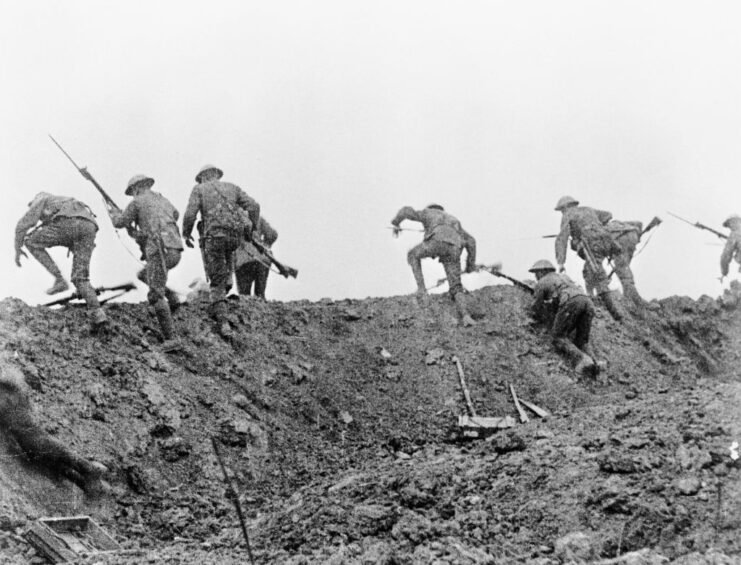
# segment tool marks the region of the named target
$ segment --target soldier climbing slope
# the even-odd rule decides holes
[[[644,307],[645,303],[637,290],[633,274],[630,265],[643,231],[643,224],[639,221],[628,221],[610,220],[605,226],[621,251],[613,256],[614,270],[620,281],[624,296],[630,300],[638,308]]]
[[[270,270],[269,263],[251,243],[245,240],[235,253],[235,274],[239,295],[248,295],[252,294],[264,300],[267,282]],[[253,232],[253,237],[269,249],[274,244],[278,237],[278,233],[264,218],[260,216],[258,227]]]
[[[113,209],[108,210],[115,228],[125,228],[134,224],[138,229],[139,237],[146,261],[146,266],[136,276],[149,287],[148,300],[154,309],[164,338],[163,351],[175,351],[181,347],[178,339],[174,337],[174,330],[171,309],[179,307],[179,301],[176,294],[166,286],[168,271],[180,263],[183,247],[177,224],[179,214],[171,202],[159,193],[151,190],[155,179],[142,175],[136,175],[128,182],[125,194],[134,198],[123,212]]]
[[[198,213],[202,217],[199,226],[199,244],[202,248],[205,271],[210,283],[211,293],[211,314],[216,320],[219,333],[226,338],[231,337],[232,333],[227,318],[226,294],[231,285],[234,266],[233,256],[244,238],[251,239],[253,228],[259,225],[260,213],[260,205],[236,185],[218,180],[223,176],[223,171],[212,165],[206,165],[197,174],[195,178],[197,184],[192,190],[183,220],[183,236],[188,247],[193,247],[192,232]]]
[[[604,226],[613,216],[610,212],[599,210],[584,206],[579,206],[579,202],[570,196],[565,196],[558,200],[555,210],[562,212],[561,228],[555,243],[555,254],[559,269],[563,273],[569,237],[571,238],[572,246],[585,261],[584,274],[587,288],[596,288],[597,293],[614,319],[621,320],[622,316],[609,288],[609,280],[602,264],[605,259],[614,257],[623,252]]]
[[[65,477],[73,482],[90,496],[97,496],[104,493],[105,489],[100,477],[105,469],[102,465],[92,463],[74,454],[64,445],[51,437],[33,418],[32,408],[23,378],[19,371],[10,369],[6,364],[0,373],[0,427],[7,436],[13,439],[31,462],[44,467],[55,474]]]
[[[730,262],[733,258],[739,265],[739,272],[741,272],[741,217],[735,214],[733,214],[724,221],[723,226],[730,229],[729,235],[721,255],[720,261],[721,273],[721,283],[728,274]]]
[[[87,205],[71,197],[57,196],[44,192],[39,192],[29,204],[29,209],[16,225],[15,234],[15,264],[21,266],[20,256],[28,257],[21,247],[25,245],[28,250],[54,278],[54,285],[45,292],[51,295],[65,291],[70,287],[62,275],[60,269],[48,253],[47,248],[58,246],[66,247],[73,255],[71,279],[79,296],[84,299],[90,314],[93,332],[103,329],[107,324],[107,318],[101,307],[95,291],[89,281],[89,271],[92,252],[95,246],[95,239],[98,228],[94,215]]]
[[[582,374],[596,374],[598,367],[589,343],[591,326],[595,311],[591,299],[567,275],[555,273],[555,268],[548,260],[539,260],[528,271],[534,273],[537,281],[534,287],[534,300],[532,306],[533,315],[537,320],[551,325],[551,334],[555,349],[569,357],[575,365],[576,372]]]
[[[425,230],[423,242],[411,249],[407,257],[417,285],[417,296],[426,296],[426,288],[421,267],[421,258],[438,258],[443,265],[449,285],[449,296],[455,301],[463,326],[470,326],[475,324],[466,307],[463,287],[461,281],[461,256],[463,249],[467,251],[466,267],[465,272],[469,273],[475,271],[476,251],[476,240],[463,229],[458,219],[444,211],[443,207],[437,204],[431,204],[422,210],[417,211],[408,206],[401,208],[391,222],[394,227],[393,234],[396,238],[401,230],[400,223],[405,220],[417,221],[423,224]]]

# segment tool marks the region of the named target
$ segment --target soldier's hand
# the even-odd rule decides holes
[[[401,231],[401,228],[398,226],[393,226],[392,235],[394,238],[398,238]]]
[[[558,272],[561,273],[563,273],[565,271],[565,267],[564,264],[559,264],[558,268]]]
[[[476,265],[474,264],[467,264],[464,272],[467,273],[472,273],[476,271]]]
[[[718,278],[720,279],[718,279],[721,284],[723,284],[725,277],[725,275],[723,275]]]
[[[27,254],[21,249],[17,250],[16,251],[15,260],[15,264],[19,267],[21,267],[21,262],[20,257],[22,256],[26,258],[28,258]]]
[[[193,238],[189,236],[186,239],[185,237],[185,242],[186,246],[190,248],[194,248]]]

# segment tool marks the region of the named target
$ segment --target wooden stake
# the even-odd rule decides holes
[[[531,410],[537,415],[542,418],[547,418],[550,414],[548,411],[532,403],[520,398],[519,401],[520,403]]]
[[[460,382],[463,392],[464,396],[470,416],[477,417],[477,415],[471,399],[470,393],[466,385],[463,369],[460,360],[455,354],[452,358],[452,361],[456,364]]]
[[[510,384],[509,386],[512,397],[515,405],[518,412],[521,423],[525,423],[529,421],[529,418],[521,406],[513,385]]]

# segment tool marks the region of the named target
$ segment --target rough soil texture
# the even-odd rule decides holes
[[[511,286],[492,286],[469,294],[479,325],[459,328],[449,299],[434,295],[423,308],[411,297],[284,303],[245,300],[232,302],[231,320],[238,338],[231,345],[214,334],[205,303],[185,304],[176,314],[176,327],[188,347],[185,353],[163,355],[156,321],[146,305],[111,304],[112,336],[102,340],[90,335],[83,309],[50,310],[9,299],[0,302],[0,370],[21,370],[32,390],[38,417],[48,431],[80,453],[108,466],[109,495],[88,501],[76,487],[28,465],[8,438],[0,439],[0,555],[5,563],[43,562],[22,537],[31,521],[39,516],[90,514],[131,553],[80,560],[86,563],[248,563],[246,547],[210,441],[217,438],[246,515],[256,563],[443,564],[603,562],[608,563],[740,563],[741,467],[728,447],[741,439],[741,314],[735,292],[720,299],[671,297],[654,303],[645,320],[630,316],[620,325],[600,309],[592,331],[596,351],[609,365],[598,379],[578,378],[527,314],[528,295]],[[461,440],[456,416],[467,413],[452,356],[460,358],[479,416],[518,416],[507,387],[552,413],[542,420],[529,411],[530,421],[479,440]]]

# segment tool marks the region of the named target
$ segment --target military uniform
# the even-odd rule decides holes
[[[265,300],[266,285],[270,270],[265,258],[260,253],[250,242],[244,241],[235,253],[235,273],[238,291],[242,295],[248,295],[253,294]],[[278,237],[278,232],[261,216],[257,229],[253,231],[253,238],[256,238],[268,248],[274,244]]]
[[[461,256],[464,249],[467,251],[466,272],[474,271],[476,256],[476,240],[463,229],[458,219],[436,206],[428,207],[419,211],[407,206],[400,209],[391,222],[397,229],[403,220],[417,221],[423,224],[425,232],[423,241],[408,252],[408,262],[413,272],[419,294],[426,294],[426,288],[421,267],[421,258],[438,258],[444,267],[449,286],[449,295],[454,300],[465,323],[473,323],[464,304],[463,288],[461,280]]]
[[[33,418],[31,404],[24,387],[14,380],[3,375],[0,379],[0,427],[13,439],[31,462],[43,466],[51,471],[68,479],[90,494],[98,494],[102,486],[100,481],[101,469],[70,451],[65,445],[51,437]]]
[[[191,234],[198,214],[200,213],[199,244],[202,248],[205,271],[210,283],[212,307],[212,313],[219,324],[219,328],[222,333],[229,331],[226,319],[226,295],[231,284],[234,266],[233,255],[243,240],[246,232],[251,232],[253,226],[259,225],[260,205],[236,185],[218,180],[200,181],[204,172],[215,169],[221,177],[222,172],[214,167],[207,166],[202,169],[196,177],[197,184],[192,190],[183,220],[183,236],[188,242],[192,238]]]
[[[55,279],[55,285],[48,291],[50,294],[66,290],[67,285],[58,267],[46,250],[51,247],[62,246],[70,250],[73,256],[71,279],[80,297],[84,299],[91,314],[93,325],[99,326],[107,321],[106,316],[101,308],[96,294],[89,280],[89,271],[92,252],[95,246],[95,238],[98,228],[94,214],[85,204],[73,198],[53,195],[41,191],[29,205],[29,209],[16,225],[15,234],[15,244],[16,254],[22,253],[21,249],[24,245],[29,251]],[[30,233],[27,233],[39,223],[38,227]]]
[[[565,354],[584,369],[595,367],[594,359],[589,342],[592,321],[595,314],[594,306],[588,296],[566,275],[549,272],[537,281],[534,288],[534,298],[532,310],[537,319],[552,324],[551,331],[554,347],[559,351]]]
[[[176,208],[161,194],[148,188],[136,195],[122,213],[112,212],[111,217],[115,228],[123,228],[135,224],[139,234],[138,240],[142,247],[146,261],[146,267],[138,273],[138,278],[149,286],[148,301],[154,307],[165,341],[173,338],[173,325],[168,298],[173,301],[172,292],[166,287],[168,272],[180,262],[183,246],[177,224],[179,214]],[[146,177],[134,177],[127,188],[127,194],[140,183],[150,186],[154,181]]]
[[[555,243],[555,254],[558,265],[562,268],[566,260],[567,246],[570,236],[572,240],[572,246],[585,261],[584,270],[584,277],[588,288],[594,288],[603,300],[608,310],[614,318],[620,320],[622,316],[613,300],[609,287],[609,280],[602,264],[604,260],[618,256],[622,251],[604,225],[612,218],[612,213],[584,206],[575,206],[558,208],[563,214],[559,233]]]
[[[643,230],[643,224],[638,221],[625,221],[611,220],[605,226],[620,249],[619,253],[613,255],[614,271],[621,283],[623,294],[637,306],[643,306],[644,302],[637,290],[633,274],[630,265]]]
[[[720,258],[721,275],[724,277],[728,275],[731,260],[734,259],[739,265],[739,272],[741,272],[741,217],[733,215],[724,222],[722,226],[730,228],[730,232]]]

